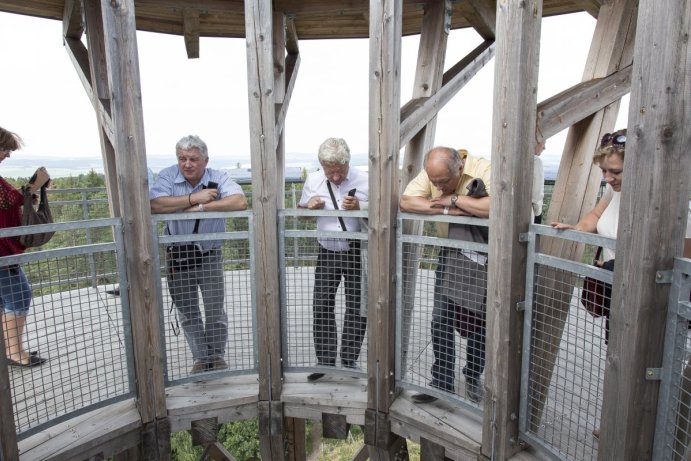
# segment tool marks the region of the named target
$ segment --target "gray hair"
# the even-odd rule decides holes
[[[344,139],[340,138],[328,138],[320,145],[318,153],[318,159],[321,164],[339,164],[344,165],[349,163],[350,159],[350,151],[348,146]]]
[[[204,159],[208,158],[208,149],[206,144],[199,136],[193,135],[189,135],[182,138],[177,142],[176,147],[176,155],[179,150],[185,150],[198,149]]]
[[[439,146],[433,148],[424,155],[423,166],[424,168],[432,155],[439,155],[445,157],[447,167],[449,172],[457,172],[464,166],[464,158],[468,155],[468,151],[464,149],[458,150],[448,147]]]

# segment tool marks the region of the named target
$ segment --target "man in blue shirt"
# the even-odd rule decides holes
[[[191,373],[229,368],[224,359],[228,333],[227,316],[224,307],[225,288],[223,266],[222,241],[195,241],[200,256],[193,265],[176,265],[172,256],[176,254],[176,243],[167,248],[167,279],[170,295],[182,319],[182,328],[193,355],[194,363]],[[197,136],[190,135],[182,138],[176,145],[177,164],[162,170],[150,190],[151,211],[155,214],[184,212],[225,211],[243,210],[247,208],[247,202],[241,187],[224,172],[208,168],[208,146]],[[181,235],[225,232],[225,218],[169,221],[166,232],[171,235]],[[199,290],[204,302],[205,320],[202,319],[199,303]]]

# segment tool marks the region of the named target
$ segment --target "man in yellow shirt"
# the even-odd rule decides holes
[[[430,386],[447,392],[454,392],[455,368],[455,346],[454,329],[459,328],[462,336],[468,338],[466,366],[463,370],[466,383],[466,397],[476,403],[482,401],[483,393],[480,377],[484,369],[485,356],[486,254],[470,250],[441,247],[439,254],[439,260],[435,274],[434,304],[431,326],[433,349],[435,359],[431,369],[432,379]],[[405,212],[488,218],[490,207],[490,182],[491,166],[489,161],[468,155],[468,151],[436,146],[425,155],[423,171],[409,183],[401,197],[400,208]],[[438,223],[439,237],[487,243],[487,228],[461,224]],[[434,402],[435,397],[425,394],[415,394],[412,400],[418,403]]]

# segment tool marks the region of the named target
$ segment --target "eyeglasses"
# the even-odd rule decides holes
[[[601,147],[605,147],[611,143],[614,146],[624,147],[626,142],[626,135],[621,134],[615,135],[612,133],[606,133],[602,138],[601,143]]]

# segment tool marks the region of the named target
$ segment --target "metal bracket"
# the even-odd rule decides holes
[[[657,381],[661,380],[661,376],[662,370],[661,368],[647,368],[646,371],[646,380]]]
[[[657,284],[671,284],[673,281],[673,271],[671,270],[667,270],[665,271],[656,271],[656,278],[655,280]]]
[[[516,308],[517,312],[521,312],[525,311],[526,302],[525,301],[521,301],[516,304]]]
[[[528,232],[524,233],[521,233],[520,232],[518,241],[522,243],[529,242],[530,238],[530,233]]]

